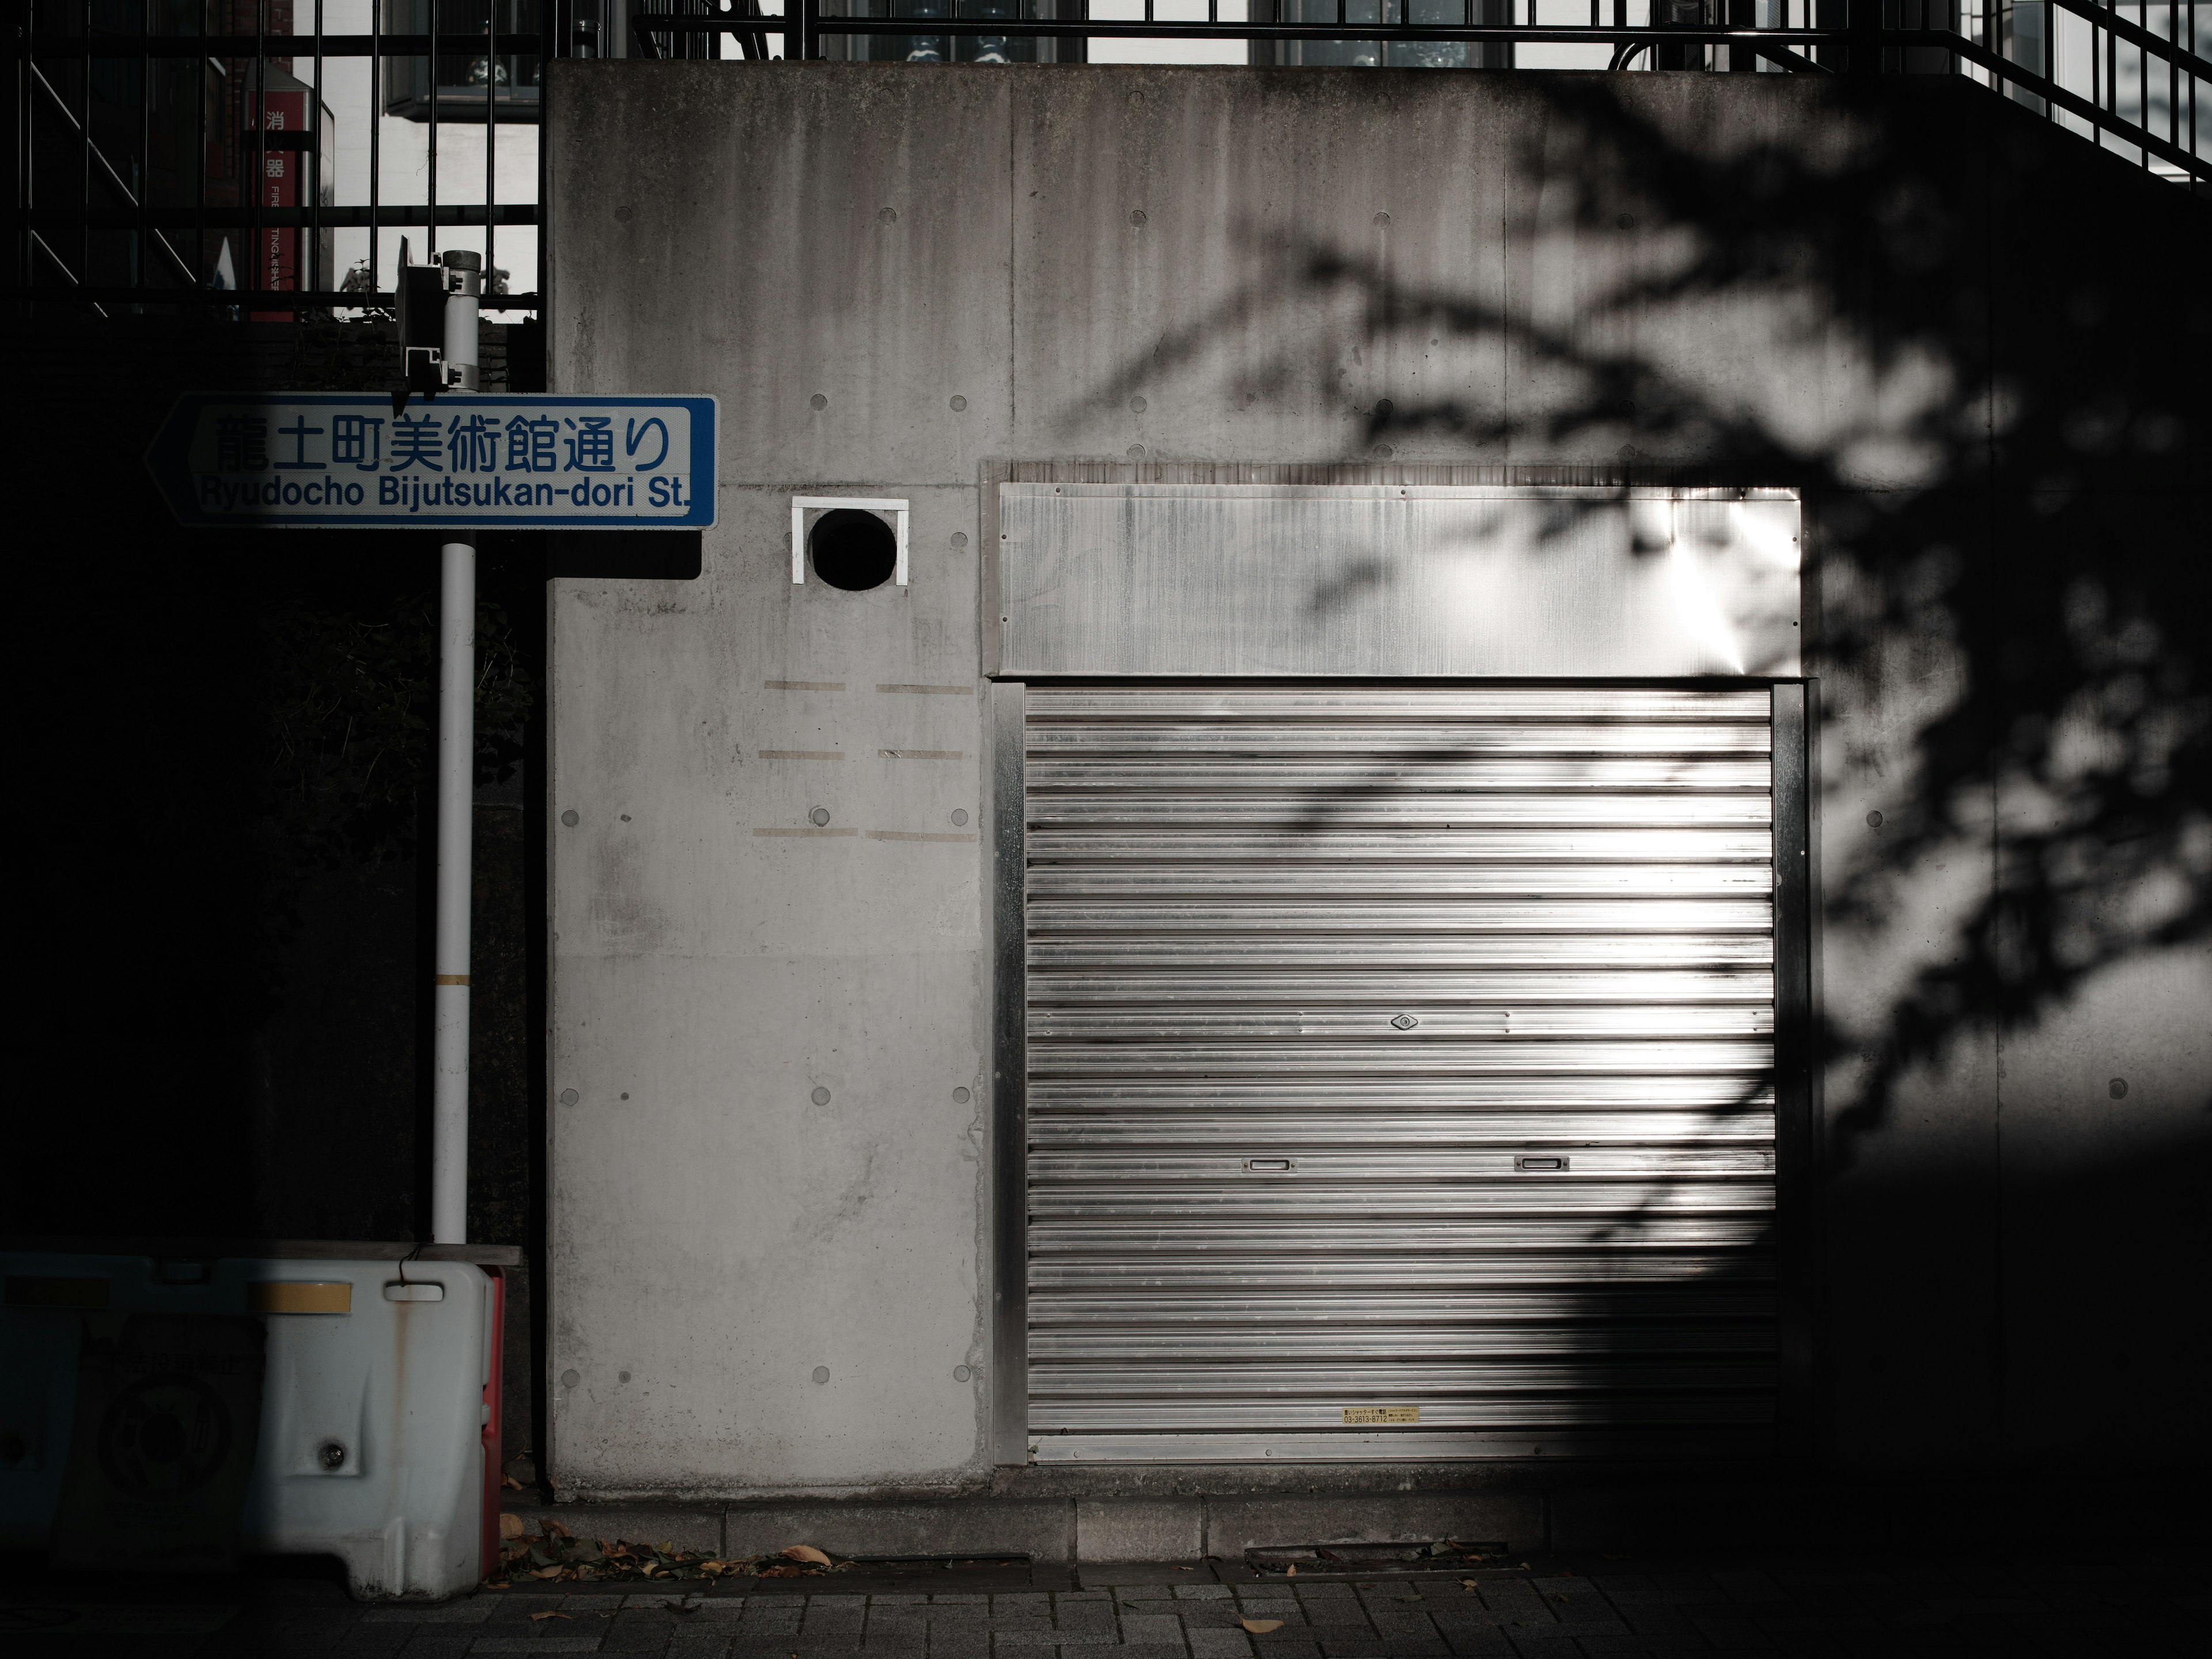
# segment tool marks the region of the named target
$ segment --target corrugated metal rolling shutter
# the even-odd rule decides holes
[[[1041,1462],[1696,1454],[1764,1447],[1774,1418],[1773,873],[1770,693],[1593,687],[1211,688],[1032,685],[1025,698],[1030,1438]]]

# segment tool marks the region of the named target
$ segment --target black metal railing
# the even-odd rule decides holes
[[[15,47],[15,191],[8,285],[12,299],[98,308],[195,306],[269,317],[388,308],[401,235],[422,238],[416,258],[459,236],[485,256],[492,309],[536,310],[539,216],[538,89],[547,59],[570,55],[944,62],[1084,61],[1130,42],[1183,42],[1222,60],[1263,64],[1961,75],[2196,191],[2212,193],[2212,125],[2199,116],[2212,76],[2212,0],[20,0]],[[504,230],[518,280],[498,266]]]
[[[735,37],[741,8],[749,45],[732,54],[951,58],[955,42],[993,43],[1006,62],[1014,41],[1079,62],[1097,40],[1221,42],[1246,47],[1245,61],[1390,66],[1957,74],[2001,92],[2156,172],[2201,191],[2212,188],[2212,122],[2199,119],[2212,80],[2212,0],[780,0],[774,13],[750,0],[651,0],[631,13],[631,33],[644,54],[672,54],[678,43]]]
[[[15,41],[9,292],[18,301],[58,299],[104,312],[118,307],[214,305],[241,316],[390,307],[399,235],[419,237],[416,258],[437,250],[442,232],[469,226],[493,283],[507,288],[497,262],[501,228],[526,228],[532,265],[539,222],[535,91],[562,0],[21,0]],[[505,293],[507,308],[534,310],[535,293]]]

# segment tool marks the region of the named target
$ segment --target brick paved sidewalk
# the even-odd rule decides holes
[[[328,1582],[202,1582],[189,1598],[201,1631],[108,1635],[96,1618],[82,1634],[33,1634],[36,1606],[98,1609],[86,1586],[15,1580],[0,1587],[0,1646],[15,1655],[92,1659],[471,1659],[478,1655],[607,1654],[669,1659],[804,1659],[848,1655],[882,1659],[1396,1659],[1466,1655],[1557,1659],[1676,1654],[2155,1656],[2212,1651],[2212,1559],[2177,1551],[2152,1563],[2092,1566],[2057,1559],[1972,1565],[1954,1561],[1533,1560],[1526,1571],[1444,1578],[1212,1582],[1213,1573],[1158,1568],[1038,1570],[1078,1588],[993,1593],[851,1593],[755,1589],[749,1594],[483,1592],[438,1607],[356,1606]],[[104,1592],[116,1608],[138,1607],[158,1626],[160,1607],[128,1584]]]

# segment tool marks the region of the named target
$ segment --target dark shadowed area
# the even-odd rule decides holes
[[[22,925],[41,961],[20,1013],[26,1102],[0,1193],[13,1236],[397,1240],[428,1238],[428,998],[437,551],[430,534],[184,532],[171,519],[138,459],[178,392],[234,386],[381,389],[393,371],[387,331],[373,325],[214,325],[126,317],[106,322],[52,320],[7,348],[32,393],[10,405],[7,453],[19,478],[80,481],[24,490],[14,526],[28,592],[16,659],[34,716],[24,726],[26,795],[46,811]],[[487,540],[480,579],[470,1237],[532,1247],[536,1046],[532,764],[543,628],[543,550]],[[528,1267],[509,1271],[510,1421],[529,1423]],[[83,432],[97,428],[112,464],[85,477]],[[491,373],[505,375],[507,330],[488,329]]]

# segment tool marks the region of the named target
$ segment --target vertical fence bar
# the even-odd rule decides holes
[[[501,0],[488,0],[486,82],[485,226],[483,282],[487,287],[493,280],[494,259],[495,179],[496,91],[498,71],[497,36],[497,15]]]
[[[27,7],[27,21],[34,26],[18,32],[16,50],[12,56],[13,76],[18,88],[11,121],[15,214],[10,228],[11,258],[15,262],[17,284],[27,290],[32,286],[34,272],[30,216],[33,204],[30,167],[31,126],[29,112],[33,70],[32,44],[36,20],[35,0]],[[26,321],[31,314],[30,302],[26,299],[18,314]]]
[[[2169,89],[2167,141],[2171,143],[2179,143],[2178,127],[2181,90],[2179,82],[2179,62],[2178,55],[2167,58]],[[2168,44],[2178,44],[2175,40],[2179,8],[2170,0],[2166,7]]]
[[[91,131],[92,28],[91,0],[81,0],[80,16],[84,54],[79,61],[78,88],[81,191],[79,203],[79,258],[76,275],[77,283],[88,284],[93,281],[89,214],[93,177]]]
[[[2098,31],[2094,19],[2087,21],[2091,31],[2088,55],[2092,82],[2090,103],[2100,112],[2103,106],[2102,94],[2101,58],[2099,49]],[[2101,124],[2092,121],[2092,142],[2101,144]]]
[[[546,197],[550,197],[550,173],[546,167],[546,97],[553,89],[553,59],[567,57],[573,35],[562,33],[562,0],[541,0],[537,9],[541,34],[538,36],[538,269],[531,276],[531,288],[538,297],[538,321],[542,328],[546,319]]]
[[[2117,54],[2117,37],[2108,29],[2103,32],[2106,97],[2101,106],[2106,109],[2117,123],[2119,113],[2117,80],[2118,58]],[[2112,9],[2112,0],[2105,0],[2105,9]]]
[[[139,40],[141,50],[138,64],[139,109],[138,165],[136,188],[138,228],[137,234],[136,286],[149,289],[154,229],[150,216],[154,59],[151,52],[154,21],[151,0],[141,0],[139,13]]]
[[[369,0],[371,24],[368,119],[369,126],[369,169],[368,216],[368,288],[372,295],[380,290],[380,142],[384,101],[382,86],[383,41],[381,26],[385,0]]]
[[[325,72],[325,0],[313,0],[314,38],[313,87],[309,94],[308,126],[312,148],[302,166],[311,169],[302,174],[301,187],[308,192],[307,252],[299,264],[304,275],[299,285],[305,291],[319,291],[335,285],[320,268],[320,181],[325,144],[327,140],[321,121]]]
[[[204,49],[194,54],[194,149],[191,162],[193,179],[194,231],[193,267],[198,282],[204,288],[212,271],[205,242],[207,229],[207,138],[206,122],[210,57]],[[207,0],[199,0],[196,9],[197,34],[204,40],[206,34]]]
[[[434,255],[438,250],[438,168],[440,133],[438,114],[438,65],[440,15],[439,0],[429,0],[429,30],[427,94],[428,113],[427,137],[427,254]]]
[[[10,252],[18,285],[27,290],[31,285],[33,274],[29,219],[32,205],[27,166],[29,134],[28,112],[32,74],[31,44],[36,23],[35,0],[27,0],[25,27],[18,32],[16,49],[11,55],[11,73],[18,91],[13,102],[10,130],[11,159],[14,173],[14,214],[10,222]],[[31,316],[31,303],[27,298],[15,313],[25,321]]]
[[[258,278],[263,265],[263,239],[264,228],[262,204],[267,172],[267,67],[266,27],[269,0],[254,0],[255,46],[252,126],[255,136],[252,179],[246,194],[251,198],[249,234],[252,263],[258,279],[240,283],[248,292],[260,292],[264,284]]]

